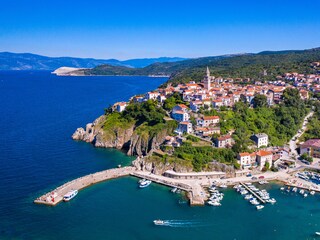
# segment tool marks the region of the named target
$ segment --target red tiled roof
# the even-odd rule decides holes
[[[310,139],[308,140],[302,144],[300,145],[303,147],[320,147],[320,139]]]
[[[204,115],[203,120],[212,120],[219,119],[219,116],[205,116]]]
[[[261,157],[266,156],[272,155],[272,152],[263,150],[259,150],[261,151],[256,152],[256,155]]]

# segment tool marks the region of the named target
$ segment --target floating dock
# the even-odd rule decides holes
[[[68,182],[57,188],[45,194],[34,200],[34,203],[47,205],[54,206],[63,200],[63,196],[68,192],[72,190],[80,190],[94,184],[111,179],[117,178],[129,175],[136,170],[134,167],[125,167],[121,168],[110,169],[87,175]]]

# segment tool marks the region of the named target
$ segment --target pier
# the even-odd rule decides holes
[[[73,180],[68,182],[57,188],[49,192],[34,200],[34,203],[48,205],[53,206],[57,204],[63,200],[63,196],[67,193],[72,190],[80,190],[94,184],[111,179],[117,178],[130,175],[131,173],[135,171],[135,167],[124,167],[122,168],[118,168],[102,171],[84,176]]]
[[[247,186],[245,183],[241,182],[239,183],[243,186],[253,195],[260,201],[264,204],[265,204],[265,200],[262,199],[258,194],[253,191],[248,187]]]

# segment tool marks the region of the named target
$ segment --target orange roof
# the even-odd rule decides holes
[[[244,153],[239,153],[240,157],[249,156],[251,155],[247,152],[242,152]]]
[[[178,106],[180,106],[182,108],[187,108],[187,106],[183,104],[178,104]]]
[[[259,150],[261,151],[256,152],[256,155],[261,157],[265,156],[272,155],[272,152],[263,150]]]
[[[219,116],[205,116],[204,115],[203,120],[210,120],[219,119]]]
[[[191,123],[189,122],[183,121],[185,122],[180,122],[180,124],[187,125]]]

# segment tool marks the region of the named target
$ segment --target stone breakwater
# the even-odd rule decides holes
[[[63,196],[67,193],[72,190],[80,190],[94,184],[111,179],[117,178],[129,175],[135,171],[135,167],[125,167],[119,168],[111,169],[84,176],[73,180],[68,182],[57,188],[49,192],[34,200],[34,203],[54,206],[63,200]]]

